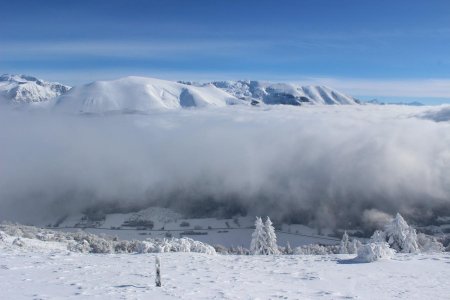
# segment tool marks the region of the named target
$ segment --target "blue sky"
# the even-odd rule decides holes
[[[3,1],[0,11],[0,73],[24,73],[73,85],[99,79],[108,79],[131,75],[149,76],[178,80],[252,79],[326,84],[362,98],[405,99],[420,99],[431,103],[450,102],[450,1],[388,1],[342,0],[266,1],[168,0],[152,1],[124,0],[32,1]]]

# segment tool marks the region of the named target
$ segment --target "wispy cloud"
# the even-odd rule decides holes
[[[336,88],[355,96],[392,97],[425,97],[450,98],[450,78],[410,79],[368,79],[346,78],[337,78],[320,77],[316,78],[310,78],[301,82],[306,82],[310,84],[321,84]]]
[[[166,41],[162,40],[148,41],[75,41],[50,41],[38,43],[32,42],[13,42],[7,43],[1,47],[0,51],[1,55],[0,60],[23,59],[27,57],[33,57],[37,60],[39,57],[70,56],[78,55],[85,56],[104,56],[128,58],[151,58],[164,57],[182,54],[191,54],[208,52],[215,55],[226,54],[230,54],[230,51],[236,52],[251,48],[262,47],[267,44],[262,41],[254,40],[242,41],[244,40],[211,40],[197,39],[183,40],[181,39],[176,41],[170,40]]]

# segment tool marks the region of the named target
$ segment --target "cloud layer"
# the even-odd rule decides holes
[[[311,78],[313,79],[306,80],[312,84],[325,84],[339,89],[355,96],[388,97],[411,97],[416,99],[425,98],[443,98],[450,99],[450,79],[446,78],[414,79],[367,79],[345,78]]]
[[[241,213],[268,215],[275,218],[321,226],[350,227],[360,225],[372,226],[398,211],[419,222],[428,222],[437,214],[450,214],[450,126],[448,122],[435,122],[414,117],[424,108],[358,106],[354,107],[300,107],[247,108],[229,107],[222,109],[186,110],[153,113],[146,115],[78,116],[43,112],[9,111],[3,108],[0,114],[0,139],[2,143],[0,159],[0,219],[24,222],[40,222],[91,209],[114,211],[136,209],[155,204],[169,207],[194,216],[231,215]]]

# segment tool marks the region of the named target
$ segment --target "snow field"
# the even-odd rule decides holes
[[[310,256],[306,255],[264,256],[237,256],[211,255],[187,253],[170,253],[158,254],[161,260],[162,288],[155,287],[155,254],[134,254],[81,254],[62,251],[51,251],[33,252],[15,248],[0,252],[0,298],[5,299],[184,299],[447,299],[450,292],[448,281],[450,273],[450,254],[418,255],[404,254],[396,256],[393,260],[384,260],[369,264],[344,263],[353,255]]]

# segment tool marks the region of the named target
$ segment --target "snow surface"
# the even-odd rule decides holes
[[[31,76],[23,75],[15,75],[5,74],[0,76],[0,97],[10,103],[17,104],[41,102],[49,100],[65,93],[70,89],[70,87],[62,84],[41,80]]]
[[[420,255],[402,254],[390,260],[383,260],[372,263],[352,263],[352,255],[311,256],[307,255],[257,256],[212,255],[187,253],[170,253],[158,254],[161,260],[162,288],[155,287],[155,254],[80,254],[54,249],[29,250],[18,247],[0,250],[0,298],[5,299],[188,299],[447,299],[450,292],[448,281],[450,274],[450,257],[449,253]]]

